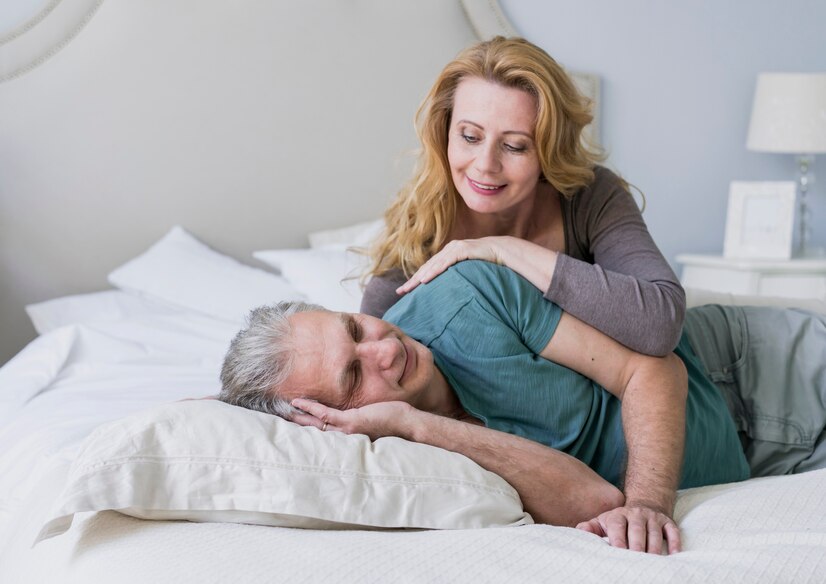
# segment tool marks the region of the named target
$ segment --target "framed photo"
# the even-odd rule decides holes
[[[792,181],[770,182],[752,182],[732,181],[730,188],[724,246],[724,258],[780,259],[790,259],[792,255],[793,224],[795,207],[796,183]]]

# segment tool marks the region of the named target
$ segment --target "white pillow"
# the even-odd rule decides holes
[[[102,426],[86,439],[70,471],[67,484],[36,541],[68,531],[75,513],[114,510],[139,518],[242,523],[320,529],[371,528],[410,528],[463,529],[533,523],[524,511],[517,493],[506,481],[459,454],[397,438],[384,438],[371,442],[368,437],[301,427],[277,417],[232,406],[213,400],[193,400],[164,405]]]
[[[359,312],[363,292],[359,279],[369,264],[369,258],[357,252],[344,249],[327,249],[290,249],[254,251],[253,256],[274,268],[293,286],[311,302],[319,304],[333,311]]]
[[[36,331],[41,335],[63,326],[101,321],[111,321],[150,314],[179,312],[177,308],[119,290],[108,290],[99,292],[66,296],[38,303],[27,305],[25,309]]]
[[[146,252],[113,271],[108,277],[110,283],[114,286],[149,298],[235,322],[242,322],[249,310],[258,306],[284,300],[303,299],[302,295],[282,277],[245,265],[206,246],[177,225]]]
[[[384,219],[378,219],[342,228],[313,232],[308,234],[310,249],[346,249],[350,247],[367,247],[380,233],[384,226]]]

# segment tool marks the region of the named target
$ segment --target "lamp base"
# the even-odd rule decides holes
[[[819,258],[826,254],[826,250],[810,244],[811,233],[810,229],[811,217],[811,210],[809,206],[807,196],[815,176],[809,172],[810,168],[813,164],[815,158],[811,155],[799,155],[797,158],[798,170],[799,212],[799,240],[798,247],[795,253],[795,257],[809,258],[807,257]]]

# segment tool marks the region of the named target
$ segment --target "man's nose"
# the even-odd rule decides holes
[[[403,350],[401,342],[396,337],[389,337],[383,339],[359,343],[357,350],[359,354],[359,359],[364,363],[372,363],[380,371],[384,371],[393,368]]]

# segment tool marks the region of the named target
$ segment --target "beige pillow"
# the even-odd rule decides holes
[[[271,415],[246,410],[212,400],[194,400],[165,405],[101,426],[86,440],[69,474],[67,484],[36,541],[61,534],[70,528],[75,512],[114,510],[139,518],[226,522],[321,529],[372,528],[413,528],[458,529],[527,524],[532,522],[514,489],[498,475],[488,472],[466,457],[442,449],[390,437],[371,442],[366,436],[304,428]]]

